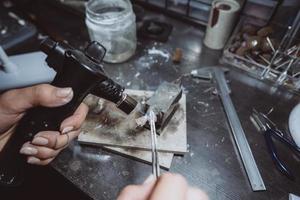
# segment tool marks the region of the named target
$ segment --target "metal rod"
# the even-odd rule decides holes
[[[237,114],[231,99],[229,95],[230,95],[230,89],[226,81],[224,71],[221,69],[214,69],[214,77],[217,84],[219,95],[221,99],[228,119],[232,132],[234,138],[242,160],[247,174],[253,191],[261,191],[266,190],[265,185],[257,166],[251,150],[246,137],[240,121]]]
[[[292,25],[291,36],[289,39],[289,40],[287,43],[286,49],[287,48],[292,44],[293,40],[295,37],[300,27],[300,11],[298,11],[297,15],[294,20]]]
[[[269,73],[271,71],[272,65],[273,65],[276,58],[284,44],[287,39],[291,33],[292,26],[288,26],[288,29],[280,42],[280,43],[277,49],[273,55],[271,59],[270,63],[263,71],[261,75],[262,80],[263,79],[266,78],[266,77]]]
[[[270,46],[274,54],[275,50],[275,49],[269,37],[267,35],[266,39]]]
[[[297,51],[295,53],[295,57],[291,59],[290,60],[288,65],[283,72],[279,75],[277,80],[276,81],[277,84],[282,84],[288,75],[288,72],[294,62],[294,61],[298,59],[297,56],[300,50],[300,45],[297,49]]]
[[[286,61],[275,68],[277,71],[279,69],[290,62],[288,59],[287,61]]]

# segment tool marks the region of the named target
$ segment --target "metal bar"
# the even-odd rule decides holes
[[[295,38],[296,35],[300,28],[300,11],[298,11],[297,15],[294,20],[292,26],[291,36],[290,37],[287,43],[286,49],[287,48],[289,48],[290,47],[292,43]]]
[[[266,190],[263,180],[257,166],[254,158],[243,129],[231,99],[230,96],[230,89],[226,81],[224,71],[221,69],[214,69],[214,77],[217,84],[219,95],[222,101],[232,132],[234,138],[242,160],[247,174],[253,191],[262,191]]]
[[[271,59],[270,63],[263,71],[261,75],[262,80],[263,79],[268,75],[272,68],[272,64],[273,65],[275,60],[277,57],[277,56],[280,52],[286,41],[290,35],[291,33],[291,28],[293,27],[289,26],[288,29],[285,34],[281,40],[279,45],[277,49],[273,55]]]

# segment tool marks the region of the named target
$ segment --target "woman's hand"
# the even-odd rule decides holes
[[[164,174],[156,181],[152,175],[141,185],[131,185],[124,188],[121,192],[117,200],[209,200],[206,194],[200,190],[196,188],[189,187],[184,177],[180,175],[176,174],[168,173]]]
[[[0,97],[0,150],[1,150],[13,132],[15,126],[24,115],[28,109],[36,106],[57,107],[69,103],[73,97],[73,92],[71,88],[59,88],[46,84],[42,84],[36,86],[19,89],[11,90],[2,94]],[[20,153],[28,156],[27,161],[28,163],[40,165],[46,165],[52,161],[58,154],[61,151],[67,146],[68,142],[75,138],[79,135],[80,128],[88,112],[88,108],[85,104],[81,104],[73,115],[64,120],[61,125],[59,131],[46,131],[40,132],[34,136],[33,140],[25,143],[21,149]]]

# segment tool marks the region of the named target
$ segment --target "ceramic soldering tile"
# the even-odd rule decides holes
[[[118,110],[113,103],[107,102],[101,103],[99,106],[99,98],[93,96],[89,96],[86,102],[90,107],[91,112],[88,115],[78,139],[79,142],[87,144],[102,146],[130,148],[145,150],[151,150],[151,140],[150,131],[143,128],[139,130],[133,129],[136,125],[134,118],[134,114],[127,115]],[[179,102],[179,106],[169,123],[158,138],[158,151],[163,152],[182,154],[187,152],[187,138],[186,115],[186,97],[184,93]],[[145,97],[149,97],[154,93],[152,92],[136,90],[127,90],[127,94],[140,98]]]

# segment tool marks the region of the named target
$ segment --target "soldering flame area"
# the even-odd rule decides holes
[[[159,176],[159,165],[166,168],[170,167],[174,152],[175,154],[183,154],[187,151],[186,128],[186,104],[185,106],[186,97],[181,92],[181,88],[172,84],[164,83],[162,88],[154,92],[137,90],[126,90],[127,93],[138,102],[136,108],[128,115],[121,111],[112,103],[92,95],[88,96],[84,102],[89,106],[90,110],[78,140],[80,143],[97,146],[134,157],[140,160],[152,163],[156,169],[155,176]],[[159,105],[153,102],[160,102]],[[160,95],[162,91],[165,95]],[[156,156],[153,158],[154,151]],[[157,95],[161,96],[158,99]],[[168,86],[170,89],[166,90]]]

